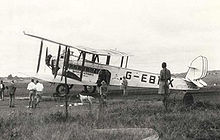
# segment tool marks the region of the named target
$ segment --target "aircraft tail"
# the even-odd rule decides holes
[[[208,85],[203,81],[201,79],[205,77],[207,75],[208,69],[208,61],[206,57],[202,56],[199,56],[197,57],[192,61],[190,65],[187,73],[185,79],[188,81],[192,82],[199,87],[203,87]]]

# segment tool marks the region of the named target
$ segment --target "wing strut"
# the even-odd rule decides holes
[[[55,69],[54,78],[56,78],[58,70],[59,70],[59,61],[60,57],[61,45],[59,45],[58,53],[56,63]]]
[[[38,73],[40,66],[41,58],[43,45],[43,41],[42,39],[40,46],[39,56],[38,60],[37,71],[36,72]]]
[[[46,49],[46,57],[45,58],[49,57],[48,56],[48,46]]]
[[[123,65],[124,56],[123,55],[121,59],[121,63],[120,67],[124,66]]]
[[[129,57],[127,55],[126,62],[125,68],[127,68],[128,60]]]
[[[80,81],[82,81],[83,72],[85,67],[83,66],[85,66],[85,62],[86,52],[82,52],[83,59],[82,63],[82,67],[80,75]]]
[[[66,75],[69,63],[70,50],[66,45],[66,53],[65,51],[66,59],[64,60],[65,64],[64,62],[65,68],[64,66],[65,80],[66,85],[67,83],[67,73]]]
[[[66,71],[68,68],[69,64],[70,50],[66,45],[65,49],[65,53],[63,65],[62,71],[61,82],[63,78],[64,75],[66,78]]]
[[[66,56],[67,49],[67,45],[65,48],[65,53],[63,65],[62,71],[61,82],[63,78],[63,77],[66,73],[65,72],[65,66],[67,54]]]

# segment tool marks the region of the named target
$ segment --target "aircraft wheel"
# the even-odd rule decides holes
[[[183,98],[183,104],[186,106],[191,106],[194,102],[194,98],[192,94],[190,93],[186,93]]]
[[[96,86],[92,86],[84,85],[84,88],[85,92],[90,93],[94,93],[96,90]]]
[[[58,94],[58,96],[62,97],[69,93],[69,86],[65,84],[60,84],[56,87],[56,91]]]

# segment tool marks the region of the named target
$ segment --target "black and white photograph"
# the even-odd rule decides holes
[[[220,140],[220,46],[220,0],[214,0],[76,0],[0,0],[0,15],[1,19],[0,26],[0,115],[0,140]]]

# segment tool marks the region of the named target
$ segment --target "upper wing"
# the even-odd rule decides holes
[[[124,52],[119,51],[115,50],[107,50],[95,49],[87,47],[81,46],[73,46],[62,43],[55,41],[42,37],[35,35],[29,34],[24,32],[24,36],[25,35],[36,38],[40,39],[44,41],[46,41],[60,45],[64,46],[68,46],[68,47],[76,49],[80,51],[82,51],[88,53],[100,55],[109,56],[115,55],[126,56],[131,56],[131,55]]]

